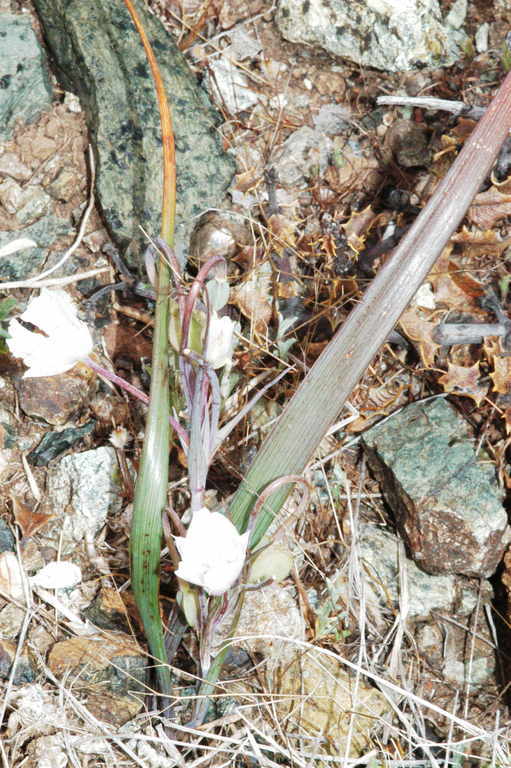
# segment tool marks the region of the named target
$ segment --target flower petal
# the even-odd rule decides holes
[[[207,348],[204,356],[211,366],[215,369],[220,368],[231,362],[233,349],[233,335],[235,323],[227,316],[219,317],[216,312],[211,312],[209,324]]]
[[[202,587],[211,595],[220,595],[227,591],[237,580],[245,562],[249,533],[240,535],[230,520],[219,512],[211,512],[206,508],[201,508],[193,513],[186,537],[175,537],[176,546],[182,559],[176,572],[178,577]]]
[[[25,311],[20,317],[23,321],[31,323],[41,330],[45,335],[29,331],[15,318],[9,322],[8,330],[11,337],[7,339],[7,344],[13,356],[22,358],[28,369],[23,378],[57,375],[71,369],[78,361],[88,356],[93,349],[93,341],[87,325],[78,319],[76,305],[64,290],[51,290],[43,288],[39,296],[31,300]]]

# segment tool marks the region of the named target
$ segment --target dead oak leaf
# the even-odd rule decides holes
[[[19,526],[24,538],[27,538],[33,535],[48,523],[48,522],[56,516],[52,514],[43,514],[32,510],[28,505],[21,501],[11,493],[10,498],[11,498],[13,514],[16,522]]]
[[[479,406],[487,394],[488,386],[479,384],[480,374],[479,361],[469,367],[457,365],[450,362],[448,364],[448,371],[438,378],[438,383],[441,384],[445,392],[464,395],[473,399],[476,403]]]
[[[500,256],[511,244],[511,238],[502,239],[498,233],[492,229],[487,229],[483,231],[477,230],[471,230],[466,227],[462,227],[461,231],[454,234],[451,238],[451,244],[456,243],[464,246],[463,250],[466,258],[471,259],[480,256],[489,255]]]
[[[493,358],[494,372],[490,374],[493,384],[493,388],[497,393],[507,395],[511,394],[511,356],[500,356],[495,355]]]
[[[418,343],[419,350],[423,364],[426,368],[430,368],[434,366],[436,352],[441,347],[434,341],[434,332],[436,328],[436,324],[423,316],[419,308],[415,305],[410,305],[401,317],[399,322],[406,336],[412,340]]]
[[[484,353],[487,359],[493,366],[493,373],[490,374],[493,384],[493,390],[499,394],[506,395],[511,395],[511,356],[506,355],[502,347],[502,339],[498,337],[488,337],[484,340],[483,349]]]
[[[511,195],[501,192],[493,186],[487,190],[477,195],[468,210],[467,217],[469,221],[481,229],[490,229],[500,220],[511,214]]]
[[[474,300],[484,294],[484,286],[471,276],[469,272],[450,257],[452,247],[448,246],[442,253],[428,279],[434,287],[435,302],[448,308],[464,311],[472,311],[476,314],[480,313],[480,305]]]

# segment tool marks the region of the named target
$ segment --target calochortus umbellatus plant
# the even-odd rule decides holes
[[[173,253],[173,229],[175,202],[175,167],[170,116],[154,56],[140,26],[140,32],[151,66],[161,108],[164,158],[163,201],[161,240],[157,240],[155,278],[156,302],[151,385],[146,431],[135,495],[131,551],[133,587],[151,653],[157,665],[159,691],[165,696],[171,695],[172,686],[160,612],[158,568],[163,535],[173,558],[178,585],[179,616],[172,617],[180,632],[188,624],[197,632],[201,646],[199,674],[206,678],[199,691],[207,697],[219,673],[224,653],[215,642],[215,633],[225,621],[234,633],[241,603],[247,564],[291,489],[349,395],[439,255],[489,171],[511,125],[511,74],[505,81],[445,178],[385,266],[381,269],[360,302],[311,369],[270,434],[227,509],[207,510],[204,499],[208,470],[223,433],[218,427],[222,404],[222,390],[217,372],[232,362],[234,327],[222,305],[212,302],[208,292],[216,259],[205,264],[187,289],[182,270]],[[190,505],[188,530],[179,518],[167,494],[171,423],[188,461]],[[59,374],[74,357],[63,351],[56,369],[51,371],[38,359],[35,342],[20,332],[15,320],[9,342],[14,355],[24,357],[35,375]],[[90,361],[89,339],[70,314],[69,304],[62,298],[62,307],[80,339],[78,360]],[[67,336],[60,327],[36,322],[35,306],[29,305],[30,320],[47,334],[46,342],[57,332],[63,345]],[[204,707],[197,708],[197,720],[202,716]],[[180,422],[178,411],[186,415]]]

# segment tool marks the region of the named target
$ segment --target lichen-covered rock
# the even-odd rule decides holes
[[[457,13],[449,13],[443,20],[437,0],[280,0],[276,20],[282,35],[290,41],[320,46],[332,54],[346,58],[360,65],[394,72],[422,67],[449,66],[459,58],[466,35],[459,29],[464,17],[463,8]],[[457,0],[455,9],[464,4],[466,13],[466,0]]]
[[[109,0],[35,0],[46,38],[57,66],[58,77],[65,88],[78,94],[85,113],[97,159],[97,195],[107,225],[114,240],[122,250],[131,244],[133,257],[145,242],[140,226],[153,237],[159,235],[162,193],[162,151],[159,112],[149,66],[139,37],[124,3],[113,3]],[[195,217],[206,208],[218,205],[233,173],[232,161],[224,153],[215,130],[218,119],[180,51],[159,21],[136,2],[136,7],[157,59],[171,107],[176,140],[177,168],[177,215],[176,248],[186,252]]]
[[[104,446],[96,449],[66,456],[51,468],[48,477],[47,511],[53,513],[54,519],[45,528],[40,540],[45,544],[56,548],[60,547],[63,554],[68,554],[88,536],[93,536],[104,525],[109,514],[113,515],[121,509],[122,501],[118,478],[118,466],[114,448]]]
[[[142,698],[145,688],[147,661],[138,644],[128,634],[103,632],[99,635],[80,636],[61,641],[54,645],[48,657],[48,666],[55,676],[61,679],[70,674],[81,681],[81,694],[85,696],[87,707],[100,720],[119,726],[128,721],[138,713],[143,705]]]
[[[357,545],[366,589],[366,601],[369,612],[376,618],[381,611],[392,616],[400,607],[400,571],[406,579],[407,591],[405,608],[407,619],[414,622],[430,619],[433,614],[442,613],[452,616],[466,617],[474,610],[481,592],[483,600],[490,602],[494,595],[489,582],[445,574],[432,575],[423,571],[410,559],[399,555],[400,540],[398,536],[374,524],[360,524],[357,529]],[[342,568],[332,580],[334,587],[347,605],[349,597],[349,584],[346,569]]]
[[[41,48],[34,32],[29,16],[0,13],[0,59],[1,63],[0,82],[0,141],[10,138],[16,121],[29,122],[36,120],[40,113],[50,107],[52,98],[52,91]]]
[[[292,734],[297,731],[310,739],[317,739],[315,750],[318,754],[348,755],[357,758],[371,743],[370,735],[376,722],[392,709],[381,692],[369,685],[362,677],[358,680],[343,666],[342,661],[322,653],[320,649],[312,649],[302,655],[296,653],[292,663],[278,667],[268,674],[268,687],[275,697],[272,708],[284,734]]]
[[[511,537],[492,462],[476,456],[474,443],[465,420],[442,398],[410,405],[365,433],[363,441],[371,468],[380,482],[386,499],[393,511],[396,523],[411,556],[420,568],[431,574],[461,574],[478,577],[488,577],[493,574]]]

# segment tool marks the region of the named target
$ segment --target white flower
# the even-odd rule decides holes
[[[234,525],[220,512],[212,512],[204,507],[193,513],[186,537],[174,537],[181,559],[176,575],[180,578],[202,587],[211,595],[221,595],[233,585],[242,570],[246,555],[249,532],[240,535]]]
[[[89,355],[93,347],[93,341],[87,325],[78,319],[76,305],[66,292],[60,289],[52,290],[43,288],[39,296],[31,300],[20,318],[24,321],[32,324],[41,330],[43,334],[29,331],[15,318],[10,321],[8,328],[10,336],[6,341],[9,348],[14,357],[22,358],[28,368],[23,378],[51,376],[62,373],[72,368],[76,363]]]
[[[218,369],[231,362],[234,343],[233,338],[234,329],[236,324],[227,316],[220,317],[214,310],[210,315],[207,347],[205,351],[205,357],[208,362],[214,369]]]
[[[67,561],[54,561],[49,563],[38,571],[30,580],[32,585],[46,589],[68,589],[73,587],[80,583],[82,579],[81,569],[74,563]]]

